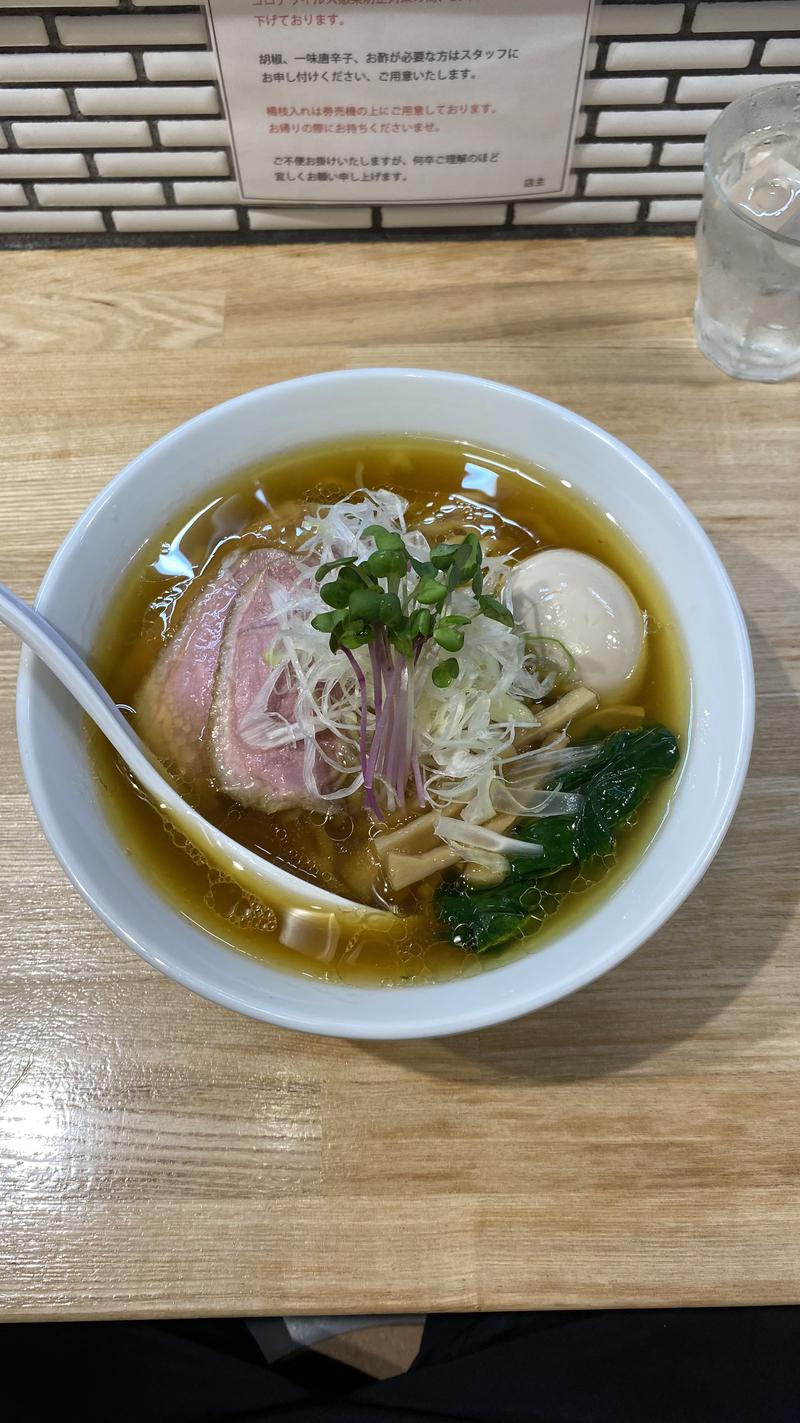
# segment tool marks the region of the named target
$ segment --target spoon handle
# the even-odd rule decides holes
[[[124,726],[128,736],[131,731],[111,697],[86,664],[58,631],[39,614],[4,585],[0,584],[0,621],[19,637],[53,673],[92,719],[99,721],[100,703],[107,715]]]

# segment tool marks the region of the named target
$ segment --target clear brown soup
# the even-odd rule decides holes
[[[94,668],[117,702],[131,707],[140,684],[188,607],[199,581],[239,541],[263,540],[293,551],[306,507],[328,503],[359,487],[388,488],[409,499],[408,526],[422,528],[432,543],[442,541],[456,525],[476,528],[485,544],[521,559],[546,546],[570,546],[608,563],[628,584],[648,618],[648,659],[645,679],[636,699],[648,722],[661,722],[684,738],[688,715],[689,686],[681,643],[668,600],[638,551],[603,510],[576,495],[568,485],[532,466],[457,442],[399,436],[361,439],[299,450],[231,476],[205,497],[202,509],[188,508],[155,535],[126,569],[94,650]],[[536,932],[521,945],[482,959],[450,944],[431,907],[435,883],[427,882],[397,901],[398,915],[381,930],[343,932],[332,960],[320,963],[278,943],[274,908],[252,898],[210,866],[169,827],[133,783],[104,738],[90,728],[92,754],[112,825],[148,878],[182,915],[237,949],[290,971],[374,986],[429,982],[475,972],[546,944],[611,890],[644,850],[664,814],[671,787],[658,791],[619,836],[615,858],[581,874],[570,871],[545,882]],[[300,876],[348,898],[371,903],[374,870],[365,848],[371,830],[366,816],[349,807],[326,822],[321,814],[291,811],[270,815],[237,807],[204,782],[181,787],[203,814],[239,841]],[[592,731],[597,715],[571,728],[573,737]],[[603,731],[628,723],[601,712]]]

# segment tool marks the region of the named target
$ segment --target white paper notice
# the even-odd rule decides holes
[[[565,189],[580,93],[592,0],[207,0],[231,130],[239,182],[244,200],[298,203],[432,202],[555,195]]]

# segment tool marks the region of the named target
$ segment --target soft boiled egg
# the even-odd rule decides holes
[[[575,659],[575,679],[593,690],[601,700],[615,699],[631,692],[644,663],[645,617],[626,584],[613,570],[595,558],[568,548],[553,548],[537,553],[517,566],[510,581],[515,618],[534,636],[554,637],[563,643]]]

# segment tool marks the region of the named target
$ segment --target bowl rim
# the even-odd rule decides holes
[[[34,607],[43,603],[83,535],[105,505],[136,479],[140,469],[156,453],[181,440],[186,432],[260,399],[266,390],[277,394],[285,387],[308,389],[335,381],[437,380],[519,398],[587,431],[613,450],[666,499],[714,573],[727,600],[735,634],[736,674],[741,706],[735,757],[723,797],[719,800],[702,855],[686,869],[660,903],[620,933],[608,950],[577,970],[554,977],[550,984],[516,992],[513,1003],[501,994],[448,1012],[446,983],[425,986],[427,992],[441,992],[443,1005],[437,1023],[414,1024],[412,988],[396,990],[347,987],[359,995],[396,993],[408,1011],[391,1028],[342,1011],[336,1023],[317,1015],[313,1006],[289,1012],[273,1007],[269,1000],[256,1003],[208,978],[190,965],[165,958],[163,950],[137,935],[128,915],[116,913],[103,889],[73,865],[69,847],[54,830],[46,777],[31,747],[35,657],[26,647],[22,650],[17,687],[16,712],[20,758],[31,801],[43,832],[65,874],[98,917],[147,963],[202,997],[250,1017],[280,1026],[326,1036],[360,1040],[394,1040],[445,1036],[490,1026],[521,1017],[564,997],[600,977],[629,956],[663,926],[699,883],[717,852],[734,815],[747,773],[754,731],[755,687],[752,654],[744,615],[724,564],[699,521],[669,483],[623,442],[577,412],[520,387],[465,373],[414,367],[359,367],[313,373],[261,386],[204,409],[161,436],[132,459],[103,487],[72,526],[47,568],[36,595]],[[500,979],[506,966],[500,965],[490,977]]]

